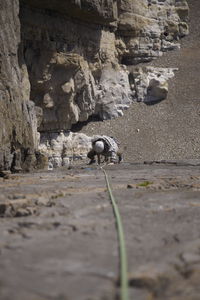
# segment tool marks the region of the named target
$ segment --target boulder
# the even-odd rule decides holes
[[[132,87],[135,91],[135,100],[138,102],[143,102],[147,104],[154,104],[163,100],[166,99],[168,92],[168,80],[174,77],[174,72],[178,70],[175,68],[159,68],[150,67],[146,67],[142,68],[133,68],[130,74],[130,79],[132,83]]]
[[[79,160],[86,159],[88,153],[91,148],[91,138],[84,134],[78,133],[73,133],[69,131],[63,131],[59,132],[46,133],[41,134],[41,142],[39,148],[40,153],[44,156],[48,158],[49,169],[64,166],[68,166],[74,161]]]

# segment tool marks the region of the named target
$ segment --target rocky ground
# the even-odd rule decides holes
[[[121,165],[106,167],[122,217],[127,245],[130,299],[139,300],[159,299],[182,300],[196,300],[200,298],[200,246],[199,219],[200,161],[187,158],[199,159],[199,116],[200,112],[199,99],[200,40],[199,36],[200,4],[199,0],[190,0],[190,33],[182,43],[181,50],[168,53],[161,58],[144,66],[179,68],[174,79],[170,80],[168,99],[154,105],[134,102],[122,117],[102,122],[78,123],[71,129],[91,136],[97,134],[113,135],[120,141],[125,160]],[[25,174],[21,173],[4,175],[0,171],[0,300],[112,300],[119,298],[119,267],[118,244],[114,218],[102,171],[95,166],[90,167],[84,162],[70,167]],[[18,46],[20,39],[20,26],[26,53],[26,57],[32,88],[31,96],[36,102],[38,94],[48,109],[54,104],[50,96],[57,96],[58,88],[70,96],[74,89],[70,67],[68,81],[63,85],[62,67],[57,75],[55,60],[52,73],[44,68],[47,75],[43,83],[43,58],[50,59],[44,50],[44,41],[48,40],[51,46],[59,48],[57,52],[64,52],[66,46],[71,46],[65,51],[70,51],[78,42],[73,40],[75,36],[72,31],[67,42],[50,29],[56,24],[50,17],[55,17],[61,29],[64,29],[61,16],[51,12],[46,7],[48,14],[40,7],[40,1],[21,1],[20,22],[18,16],[18,1],[3,1],[0,20],[4,30],[0,34],[1,41],[0,52],[7,58],[3,61],[1,73],[2,100],[1,119],[0,167],[9,170],[13,158],[9,155],[20,149],[23,158],[33,155],[27,151],[33,149],[37,143],[37,124],[35,108],[32,102],[28,102],[30,89],[26,64]],[[75,28],[83,40],[83,46],[94,37],[94,43],[88,43],[88,57],[98,51],[107,47],[107,33],[95,35],[89,31],[87,40],[78,29],[80,23],[72,25],[70,20],[65,29]],[[38,18],[29,17],[30,9],[25,4],[37,3],[41,9],[37,14]],[[41,74],[36,74],[30,58],[30,53],[36,68],[42,66]],[[92,71],[98,79],[101,66]],[[42,64],[38,64],[38,49],[41,50],[41,58]],[[158,161],[181,158],[185,161]],[[113,48],[109,46],[108,53],[112,59]],[[81,69],[85,70],[85,63],[80,58]],[[69,114],[69,119],[79,121],[74,112],[74,119]],[[112,31],[108,33],[115,43],[114,35]],[[102,62],[106,53],[100,51]],[[86,83],[92,82],[86,73]],[[132,163],[146,160],[152,160],[145,163]],[[38,39],[41,28],[41,45]],[[73,69],[75,73],[77,66],[74,62]],[[99,45],[99,35],[103,42]],[[86,115],[79,120],[87,120]],[[80,78],[74,75],[78,83]],[[141,1],[133,1],[139,5]]]
[[[113,120],[109,120],[102,122],[97,122],[89,123],[82,127],[82,132],[88,135],[101,134],[107,134],[115,137],[121,142],[121,146],[127,160],[132,161],[147,160],[178,159],[199,158],[200,149],[199,136],[199,118],[200,112],[199,89],[200,79],[199,81],[200,59],[200,35],[199,31],[200,23],[200,0],[189,0],[188,4],[190,8],[190,21],[189,26],[190,30],[190,34],[182,40],[181,49],[177,51],[171,51],[167,53],[162,57],[148,64],[155,67],[169,67],[178,68],[174,78],[169,81],[169,91],[167,99],[154,105],[148,105],[144,103],[133,103],[123,116]]]
[[[116,299],[119,290],[118,283],[119,266],[118,245],[114,218],[105,183],[103,172],[95,166],[90,167],[84,163],[71,168],[25,174],[13,174],[0,179],[0,231],[0,300],[7,300],[68,300],[107,300]],[[149,162],[142,164],[124,163],[106,168],[123,220],[128,256],[129,285],[130,299],[143,300],[152,299],[195,300],[199,299],[200,290],[199,286],[200,274],[200,235],[199,231],[200,221],[199,217],[200,203],[199,197],[200,185],[200,161],[193,161]]]

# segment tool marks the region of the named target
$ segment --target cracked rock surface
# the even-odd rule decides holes
[[[118,267],[119,263],[117,237],[112,209],[107,192],[103,172],[97,168],[83,164],[75,165],[71,169],[63,168],[57,170],[15,175],[10,175],[6,178],[0,178],[0,212],[1,218],[0,227],[1,231],[0,242],[0,296],[1,300],[54,299],[72,299],[83,300],[96,299],[114,300],[119,292],[118,280],[119,272]],[[156,299],[162,300],[167,299],[183,300],[199,299],[200,261],[199,211],[200,207],[199,195],[200,187],[200,180],[199,161],[168,161],[162,162],[150,161],[143,164],[133,164],[123,163],[118,166],[107,166],[106,169],[112,186],[113,192],[119,207],[124,227],[128,256],[129,288],[130,298],[139,300]]]

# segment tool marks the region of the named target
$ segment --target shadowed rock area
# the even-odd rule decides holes
[[[21,161],[25,162],[28,149],[34,150],[38,146],[37,128],[36,107],[29,97],[30,91],[30,84],[28,80],[28,75],[26,66],[23,62],[23,57],[22,57],[18,47],[20,42],[20,23],[18,18],[19,8],[18,1],[9,1],[1,1],[0,6],[0,24],[1,28],[0,35],[0,169],[4,169],[8,170],[13,168],[17,170],[21,169]],[[17,163],[16,160],[16,156],[20,156]]]

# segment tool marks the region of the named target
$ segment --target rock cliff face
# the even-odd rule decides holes
[[[33,102],[29,101],[30,87],[27,70],[19,49],[20,37],[20,25],[18,17],[19,7],[18,1],[14,0],[8,0],[0,2],[0,60],[0,169],[21,168],[20,163],[21,159],[24,163],[28,149],[33,149],[37,147],[38,140],[37,133],[37,128],[36,109]]]
[[[0,163],[2,168],[10,168],[17,150],[24,157],[17,159],[23,161],[28,148],[37,150],[38,138],[37,128],[40,124],[39,130],[44,136],[49,132],[58,132],[62,130],[69,130],[75,123],[86,121],[92,116],[98,116],[101,120],[110,119],[123,115],[123,111],[136,101],[140,102],[155,103],[166,98],[168,90],[167,80],[173,76],[173,69],[136,67],[138,63],[148,62],[160,56],[166,51],[179,48],[179,39],[188,33],[188,6],[186,0],[81,0],[59,1],[20,0],[20,11],[18,20],[19,4],[17,0],[11,1],[2,0],[1,5],[1,41],[0,50],[1,68],[0,73],[1,103],[1,127],[0,131],[1,151]],[[20,29],[19,18],[21,25],[21,40]]]
[[[122,115],[124,110],[134,101],[145,101],[148,87],[144,85],[144,80],[142,80],[142,87],[138,87],[139,83],[135,85],[135,81],[140,82],[134,77],[135,71],[131,72],[127,69],[127,65],[135,65],[140,62],[149,61],[162,55],[165,51],[179,48],[179,38],[188,33],[187,19],[188,13],[188,7],[186,1],[165,0],[161,1],[153,0],[128,0],[114,0],[104,1],[100,0],[74,1],[61,1],[57,2],[22,0],[20,16],[22,27],[22,38],[25,61],[28,69],[31,85],[31,99],[39,106],[43,108],[44,116],[40,129],[42,131],[70,129],[73,124],[87,120],[90,115],[97,115],[102,119],[108,119]],[[144,88],[145,97],[137,96],[138,89]],[[148,101],[155,98],[159,101],[156,96],[151,96]]]

